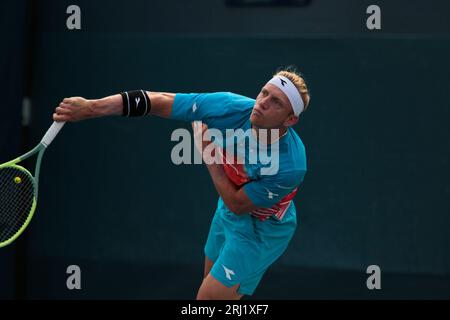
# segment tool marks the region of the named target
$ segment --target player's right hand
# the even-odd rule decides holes
[[[93,100],[88,100],[84,98],[80,97],[72,97],[68,98],[65,98],[56,108],[53,114],[53,120],[60,122],[62,121],[67,122],[71,122],[78,121],[90,118],[95,117],[95,114],[93,108]]]

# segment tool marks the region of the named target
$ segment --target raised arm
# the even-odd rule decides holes
[[[55,110],[52,118],[56,121],[68,121],[70,122],[105,116],[122,115],[124,109],[122,96],[120,94],[116,94],[99,99],[86,99],[82,97],[75,97],[65,98],[58,106]],[[165,118],[169,118],[171,114],[175,95],[174,93],[158,92],[153,92],[145,91],[150,100],[151,108],[149,114]]]

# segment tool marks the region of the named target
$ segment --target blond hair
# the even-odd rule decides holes
[[[297,72],[294,68],[290,67],[284,69],[278,70],[277,71],[274,76],[276,75],[283,76],[289,79],[295,86],[298,90],[300,94],[304,104],[304,111],[307,109],[310,101],[310,97],[308,89],[306,83],[301,74]]]

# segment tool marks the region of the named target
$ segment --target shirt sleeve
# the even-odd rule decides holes
[[[243,107],[247,106],[240,102],[246,98],[229,92],[217,92],[215,93],[187,93],[189,94],[180,93],[176,94],[172,108],[171,119],[180,120],[188,122],[197,121],[201,121],[207,124],[211,128],[216,128],[220,129],[225,128],[234,128],[239,122],[242,115]]]
[[[303,180],[306,172],[305,170],[293,171],[295,172],[282,173],[272,176],[263,176],[258,180],[252,181],[244,185],[244,191],[255,206],[262,208],[269,208],[276,204],[284,197],[298,187]]]

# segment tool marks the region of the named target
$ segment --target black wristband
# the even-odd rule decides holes
[[[122,97],[123,105],[123,116],[130,117],[134,117],[145,116],[150,113],[151,107],[151,103],[149,98],[147,94],[144,90],[135,90],[133,91],[128,91],[120,93]]]

